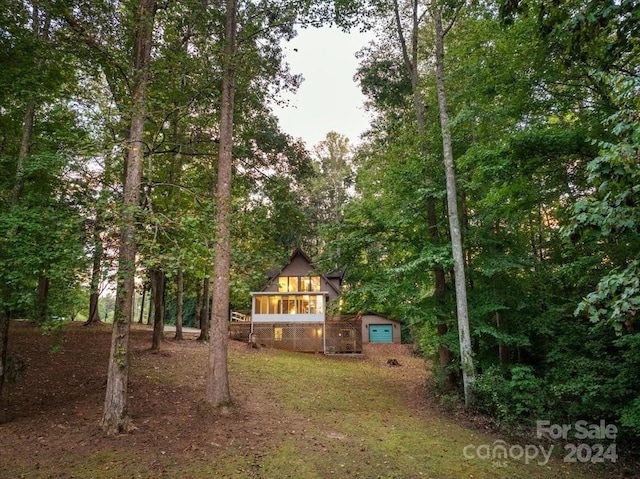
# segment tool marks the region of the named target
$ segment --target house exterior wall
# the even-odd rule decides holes
[[[272,279],[262,291],[263,292],[278,292],[278,277],[283,276],[310,276],[317,275],[311,266],[302,255],[295,255],[290,263],[280,272],[278,276]],[[336,299],[339,295],[337,291],[340,291],[340,285],[337,279],[328,278],[325,276],[320,276],[320,290],[327,293],[329,301]]]
[[[369,329],[371,325],[392,325],[392,343],[401,343],[401,326],[399,322],[388,318],[382,315],[371,313],[362,315],[362,343],[369,343]]]

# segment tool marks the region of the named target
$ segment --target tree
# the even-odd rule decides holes
[[[65,175],[66,170],[77,168],[81,162],[71,154],[88,139],[79,127],[78,117],[62,95],[63,86],[72,92],[77,84],[73,73],[75,67],[62,40],[61,26],[53,21],[51,13],[36,2],[11,1],[5,4],[0,24],[3,33],[0,42],[0,102],[3,106],[0,112],[0,208],[0,310],[0,393],[5,377],[10,320],[18,315],[29,318],[45,326],[53,315],[68,315],[76,307],[70,293],[76,290],[82,265],[83,236],[75,191],[80,181]],[[57,298],[54,305],[51,301],[52,293]]]
[[[236,0],[226,0],[226,15],[223,59],[220,131],[220,143],[217,178],[216,199],[216,237],[213,282],[213,305],[211,315],[212,332],[209,353],[209,365],[207,369],[205,401],[213,407],[218,407],[231,403],[231,397],[228,378],[227,352],[229,309],[229,277],[231,258],[231,234],[230,230],[232,201],[232,174],[234,105],[237,41],[236,35],[237,7]]]
[[[640,245],[640,216],[638,206],[640,202],[640,165],[638,161],[638,153],[640,146],[639,125],[637,113],[640,109],[637,93],[640,83],[636,77],[619,75],[607,79],[619,110],[606,120],[615,135],[613,141],[599,141],[600,155],[588,164],[589,182],[592,187],[592,193],[576,203],[573,210],[574,226],[568,229],[573,241],[585,240],[599,245],[600,256],[608,259],[608,265],[598,283],[596,290],[589,293],[575,310],[577,314],[587,314],[592,322],[609,324],[619,334],[637,334],[636,313],[640,307]]]
[[[152,283],[154,284],[152,297],[154,316],[151,350],[155,351],[159,350],[161,342],[164,340],[164,327],[165,297],[166,275],[164,270],[160,267],[155,267],[150,270],[149,273]]]
[[[440,5],[434,5],[433,12],[435,28],[435,62],[440,121],[442,133],[443,151],[446,181],[447,203],[449,218],[449,227],[453,257],[459,342],[465,401],[467,407],[472,401],[475,375],[472,355],[467,302],[467,288],[465,274],[465,265],[461,229],[457,205],[458,199],[454,161],[446,91],[444,80],[444,38],[448,30],[452,27],[453,23],[444,28],[442,22],[442,11]]]
[[[141,183],[144,139],[144,129],[147,107],[147,90],[149,78],[149,66],[153,36],[154,19],[157,7],[155,0],[140,0],[134,13],[133,52],[132,66],[133,86],[132,94],[133,98],[128,139],[128,152],[125,168],[124,193],[122,207],[116,300],[104,409],[101,424],[107,434],[129,431],[132,425],[127,415],[127,394],[129,371],[129,338],[133,299],[135,287],[136,235],[135,213],[138,208]]]
[[[176,278],[176,318],[175,322],[176,326],[176,331],[174,339],[179,341],[184,339],[183,336],[183,322],[184,300],[184,275],[182,269],[179,269]]]
[[[419,33],[422,21],[427,12],[426,8],[420,13],[418,0],[412,0],[411,4],[410,29],[409,33],[410,42],[406,41],[401,13],[398,1],[394,0],[393,5],[393,12],[404,65],[411,81],[411,90],[418,137],[421,139],[420,151],[422,156],[427,159],[429,155],[425,141],[426,131],[425,113],[426,107],[421,89],[421,84],[419,64]],[[435,198],[429,198],[426,204],[427,218],[432,243],[437,246],[440,241],[436,203]],[[446,293],[446,284],[445,271],[442,265],[434,263],[434,297],[442,301]],[[439,352],[440,365],[444,368],[448,366],[451,361],[451,354],[444,343],[440,345]],[[443,336],[449,330],[446,321],[438,324],[438,333]],[[425,183],[429,189],[434,183],[433,178],[425,177]]]
[[[352,155],[352,148],[349,143],[349,139],[335,132],[328,132],[325,140],[314,147],[314,174],[305,179],[305,202],[308,213],[306,221],[309,237],[309,244],[305,244],[304,250],[315,257],[324,250],[324,229],[341,221],[343,216],[343,210],[353,186]]]

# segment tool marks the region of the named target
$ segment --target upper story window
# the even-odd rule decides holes
[[[316,292],[320,291],[320,276],[280,276],[278,279],[278,292]]]

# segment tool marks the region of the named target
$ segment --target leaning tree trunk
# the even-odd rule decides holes
[[[443,146],[443,151],[446,181],[447,201],[450,233],[454,264],[455,290],[461,362],[465,400],[467,407],[472,400],[475,377],[470,337],[464,257],[462,243],[460,223],[458,213],[456,180],[446,93],[444,81],[444,40],[445,32],[443,28],[440,8],[436,6],[434,10],[434,17],[436,41],[436,78]]]
[[[231,236],[230,232],[232,195],[231,185],[232,181],[232,153],[235,67],[236,37],[236,0],[226,0],[225,48],[223,62],[222,93],[219,154],[217,183],[216,222],[217,231],[215,249],[213,291],[212,326],[207,373],[205,400],[210,406],[219,407],[231,403],[228,375],[228,339],[230,259]]]
[[[15,176],[9,208],[15,207],[23,195],[25,180],[26,165],[31,152],[31,148],[37,104],[35,98],[31,98],[26,103],[23,118],[23,126],[21,144],[17,159]],[[2,391],[7,372],[8,340],[10,323],[13,312],[10,306],[6,306],[0,317],[0,396]],[[32,2],[31,7],[31,23],[34,37],[43,43],[48,41],[51,19],[48,15],[42,18],[38,2]],[[11,301],[11,296],[16,293],[10,285],[4,284],[2,295]],[[45,60],[45,56],[40,56],[36,63],[36,71],[42,70]]]
[[[24,188],[24,181],[25,165],[30,152],[35,114],[36,104],[35,100],[30,100],[27,104],[23,118],[23,133],[20,150],[16,167],[15,181],[13,186],[11,207],[17,204],[22,196]],[[11,308],[7,307],[0,316],[0,398],[7,373],[8,342],[10,321],[12,314]],[[14,294],[13,288],[8,285],[3,285],[3,296],[9,297]],[[37,18],[34,18],[34,24],[37,24]]]
[[[14,203],[17,202],[22,195],[24,188],[24,180],[26,164],[26,161],[30,153],[35,115],[36,104],[35,100],[30,100],[27,105],[23,119],[23,133],[20,150],[16,167],[15,182],[13,190],[13,199]]]
[[[155,0],[140,0],[136,14],[136,23],[134,27],[133,74],[134,80],[132,110],[129,137],[129,148],[125,166],[124,194],[123,201],[116,297],[112,336],[104,408],[101,424],[106,434],[130,431],[131,425],[127,412],[127,390],[129,375],[129,339],[135,283],[136,237],[135,211],[139,206],[139,199],[142,176],[144,133],[144,127],[146,116],[148,72],[153,34],[153,27],[156,8]]]

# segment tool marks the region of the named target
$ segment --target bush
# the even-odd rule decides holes
[[[515,422],[524,419],[536,419],[542,416],[546,408],[546,402],[542,380],[536,377],[532,367],[524,365],[515,365],[505,369],[495,366],[491,367],[477,377],[475,389],[476,397],[476,406],[479,411],[507,422]]]

